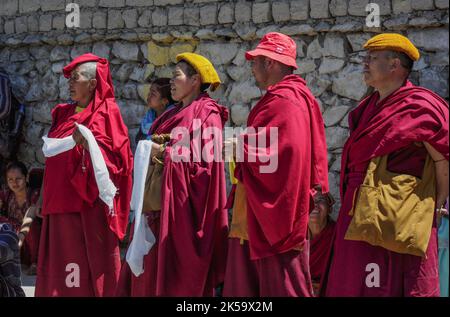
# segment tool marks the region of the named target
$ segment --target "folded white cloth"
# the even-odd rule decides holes
[[[114,215],[114,206],[113,204],[115,194],[116,196],[117,189],[111,180],[109,174],[105,161],[98,145],[91,131],[83,125],[75,123],[80,132],[87,141],[96,181],[99,192],[99,198],[109,207],[110,214]],[[43,141],[44,141],[43,152],[46,157],[51,157],[74,148],[76,144],[71,135],[64,138],[49,138],[46,136],[42,137]]]
[[[135,218],[134,234],[126,255],[126,260],[128,263],[133,274],[137,277],[144,272],[143,263],[144,256],[150,251],[156,240],[154,235],[148,225],[146,217],[142,213],[145,184],[147,174],[150,161],[150,157],[152,146],[152,141],[148,140],[143,140],[138,143],[134,159],[134,177],[131,204],[131,209],[134,210]]]

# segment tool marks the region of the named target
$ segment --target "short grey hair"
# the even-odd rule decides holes
[[[87,63],[80,64],[79,67],[79,73],[84,77],[89,80],[94,79],[96,79],[97,62],[85,62]]]

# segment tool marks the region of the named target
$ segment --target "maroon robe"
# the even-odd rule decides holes
[[[124,237],[128,220],[132,181],[132,169],[133,163],[127,129],[123,121],[118,107],[115,101],[111,77],[107,60],[87,53],[77,58],[64,68],[64,74],[67,78],[73,69],[82,62],[97,62],[97,85],[94,98],[88,106],[80,113],[75,112],[76,104],[59,104],[52,110],[52,125],[48,134],[49,138],[62,138],[72,135],[75,127],[75,122],[85,125],[93,134],[99,146],[109,172],[110,178],[119,191],[114,198],[114,213],[110,213],[107,205],[100,198],[89,153],[80,144],[70,150],[46,159],[46,164],[44,177],[42,214],[43,218],[36,287],[36,296],[106,296],[114,294],[120,268],[120,257],[118,241]]]
[[[326,267],[327,256],[332,245],[332,240],[335,228],[335,222],[329,219],[328,222],[324,229],[313,239],[310,242],[310,267],[311,279],[315,282],[320,282],[322,274]]]
[[[223,282],[225,268],[228,225],[224,168],[223,162],[193,162],[192,158],[187,162],[176,162],[172,160],[171,151],[176,151],[175,143],[180,140],[174,139],[167,145],[164,160],[164,170],[162,184],[162,210],[149,217],[149,223],[155,233],[156,243],[144,259],[144,267],[145,285],[133,276],[132,285],[120,282],[129,290],[117,290],[116,295],[157,296],[213,296],[215,287]],[[150,131],[151,134],[171,133],[174,128],[184,127],[189,131],[190,139],[188,143],[191,149],[195,148],[193,133],[193,119],[200,119],[202,131],[210,127],[217,128],[221,133],[228,116],[227,109],[219,105],[204,92],[189,105],[181,108],[177,107],[166,112],[155,120]],[[214,138],[206,138],[201,140],[200,151]],[[222,135],[216,140],[220,153],[222,148]]]
[[[398,173],[402,172],[421,176],[426,155],[424,148],[415,146],[414,142],[428,142],[448,160],[449,155],[448,120],[448,103],[433,92],[413,85],[408,80],[406,84],[377,104],[379,97],[377,91],[363,100],[357,108],[350,113],[349,120],[351,134],[344,147],[341,166],[341,183],[340,189],[342,205],[336,225],[333,247],[330,253],[322,282],[321,293],[330,296],[439,296],[439,288],[436,225],[433,226],[425,258],[406,254],[395,253],[378,246],[373,246],[365,242],[344,240],[344,236],[352,218],[349,213],[352,207],[354,193],[363,182],[370,159],[389,154],[388,169]],[[365,280],[372,269],[365,270],[370,263],[378,264],[380,276],[380,287],[368,287]],[[406,154],[408,159],[404,160]]]

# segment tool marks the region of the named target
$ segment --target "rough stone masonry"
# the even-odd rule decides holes
[[[298,45],[298,71],[320,101],[325,122],[328,150],[330,187],[335,198],[339,197],[338,183],[342,148],[348,134],[347,116],[366,92],[361,73],[362,43],[378,32],[399,32],[409,37],[420,50],[421,58],[416,64],[411,78],[413,82],[432,89],[448,100],[449,40],[449,0],[374,0],[369,2],[380,4],[381,24],[379,28],[368,28],[365,23],[367,13],[365,9],[370,0],[260,0],[254,1],[180,0],[0,0],[0,68],[7,72],[11,78],[14,92],[26,106],[26,118],[19,158],[29,166],[42,166],[44,162],[41,137],[48,130],[51,121],[50,110],[58,103],[68,100],[67,80],[62,77],[62,67],[75,57],[89,51],[110,60],[117,99],[132,141],[145,110],[145,101],[148,90],[147,78],[170,76],[177,53],[187,51],[205,54],[217,68],[224,84],[212,96],[231,109],[230,126],[245,126],[249,111],[261,94],[253,81],[249,66],[244,57],[244,52],[255,46],[260,38],[269,31],[278,31],[293,37]],[[70,1],[80,5],[80,28],[68,29],[65,24],[66,14],[65,7]]]

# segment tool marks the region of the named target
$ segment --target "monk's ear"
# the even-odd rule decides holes
[[[95,79],[91,79],[90,82],[90,91],[94,91],[96,88],[97,84],[97,80]]]

